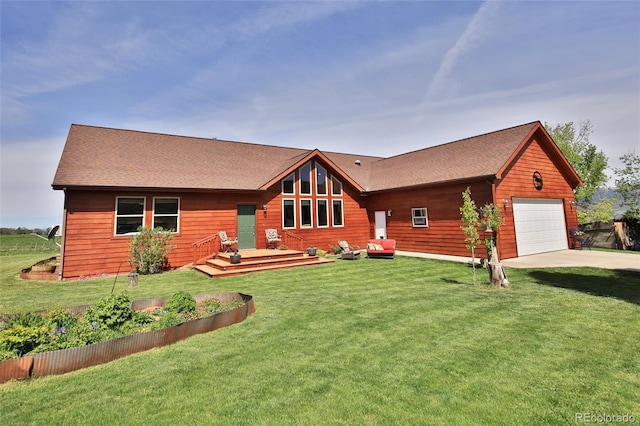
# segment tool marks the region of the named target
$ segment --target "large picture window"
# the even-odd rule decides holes
[[[144,197],[116,197],[116,207],[115,230],[115,235],[124,235],[137,233],[137,228],[144,225],[145,199]]]
[[[327,195],[327,171],[320,165],[316,163],[316,194],[321,195]]]
[[[282,184],[282,193],[285,194],[295,194],[295,188],[294,181],[295,181],[294,177],[294,173],[290,174],[290,175],[283,179]]]
[[[179,198],[154,198],[153,217],[153,228],[160,227],[168,231],[178,232],[179,220]]]
[[[283,228],[295,228],[296,224],[295,217],[295,200],[291,199],[283,199]]]
[[[316,205],[317,203],[317,227],[328,227],[328,209],[327,200],[323,199],[318,199]]]
[[[300,227],[312,227],[312,200],[304,199],[300,201]]]
[[[412,208],[412,215],[413,227],[428,227],[428,223],[427,208]]]
[[[300,194],[311,195],[311,163],[307,163],[300,168]]]
[[[343,204],[342,200],[334,200],[332,201],[333,211],[333,226],[343,226]]]
[[[332,175],[331,179],[332,189],[332,195],[342,195],[342,185],[340,181],[334,177]]]

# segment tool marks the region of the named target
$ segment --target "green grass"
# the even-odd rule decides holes
[[[53,256],[59,253],[60,250],[57,246],[54,241],[43,239],[33,235],[24,234],[20,235],[0,235],[0,253],[2,256],[19,254],[24,254],[29,252],[34,253],[45,253]],[[56,241],[60,244],[60,237],[56,237]]]
[[[394,260],[369,259],[213,280],[188,270],[140,278],[139,286],[129,291],[132,299],[170,295],[180,290],[191,292],[238,291],[253,294],[257,312],[245,322],[168,346],[69,374],[0,385],[0,424],[279,424],[465,424],[573,424],[576,413],[640,416],[640,274],[585,268],[542,270],[506,270],[513,288],[497,290],[484,284],[473,287],[471,271],[465,264],[399,257]],[[18,270],[39,259],[33,254],[0,257],[0,304],[4,313],[90,303],[111,291],[114,278],[71,282],[26,282],[15,278]],[[126,276],[116,282],[116,291],[126,289]]]

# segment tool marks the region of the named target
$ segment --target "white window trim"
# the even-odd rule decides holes
[[[299,205],[300,211],[300,228],[308,229],[314,227],[313,214],[314,211],[313,206],[313,200],[311,199],[305,198],[301,198],[300,201]],[[309,217],[311,221],[311,223],[307,225],[302,223],[303,218],[302,217],[302,205],[304,201],[308,201],[309,206],[310,210],[310,214]]]
[[[140,232],[131,232],[120,234],[117,233],[118,218],[123,217],[138,217],[142,216],[142,222],[141,226],[145,227],[146,205],[146,197],[138,195],[126,195],[121,196],[116,196],[114,210],[114,227],[113,231],[115,236],[124,236],[135,235]],[[118,210],[119,198],[139,198],[143,199],[143,210],[142,215],[137,214],[135,215],[119,215]]]
[[[341,181],[335,177],[336,176],[331,175],[331,195],[336,196],[342,196],[343,194],[343,185]],[[338,193],[334,193],[334,180],[338,182],[340,185],[340,192]]]
[[[323,199],[316,199],[316,227],[319,228],[327,228],[330,226],[329,213],[329,200],[327,199],[321,198]],[[326,225],[320,225],[320,220],[319,213],[320,215],[320,210],[318,206],[321,201],[324,201],[325,203],[326,217],[324,218],[326,222]]]
[[[156,216],[165,217],[177,217],[176,224],[177,224],[176,228],[177,229],[170,233],[174,234],[178,234],[180,225],[180,197],[170,197],[158,196],[153,198],[153,202],[152,223],[152,227],[155,228],[155,220]],[[155,211],[156,203],[156,199],[173,199],[177,200],[177,214],[156,214]]]
[[[285,229],[295,229],[297,224],[296,198],[283,198],[282,201],[282,228]],[[285,201],[291,201],[293,204],[293,222],[294,222],[292,227],[286,227],[284,221],[285,223],[285,214],[284,216],[285,208]]]
[[[295,190],[296,186],[295,181],[295,172],[294,172],[282,179],[281,188],[281,193],[285,195],[296,195],[296,191]],[[293,181],[292,189],[293,187],[293,192],[289,193],[285,193],[284,190],[284,184],[285,180],[289,179],[290,177]]]
[[[299,168],[299,194],[302,195],[312,195],[313,191],[313,181],[312,177],[314,168],[313,169],[312,165],[310,161],[306,163]],[[309,172],[308,176],[309,182],[309,192],[307,193],[302,191],[303,177],[303,170],[307,165],[309,168]]]
[[[328,179],[328,171],[321,165],[316,162],[315,164],[316,168],[316,174],[315,172],[316,177],[316,181],[315,185],[316,189],[316,194],[319,195],[328,195],[329,188]],[[324,182],[325,192],[323,193],[319,192],[319,184],[322,183],[318,181],[318,172],[320,168],[324,173]]]
[[[332,199],[331,206],[331,222],[333,227],[344,227],[344,203],[342,199]],[[340,203],[341,207],[340,211],[341,215],[341,224],[336,225],[335,221],[333,204],[337,202],[337,203]]]
[[[411,216],[412,218],[412,223],[413,227],[427,227],[429,226],[428,215],[428,211],[426,207],[421,207],[423,208],[412,208]],[[415,219],[421,219],[424,218],[425,220],[425,224],[416,224]],[[423,217],[422,215],[418,216],[415,215],[416,212],[422,213],[423,209],[425,214]]]

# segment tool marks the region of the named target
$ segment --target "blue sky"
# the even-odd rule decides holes
[[[619,166],[618,157],[635,147],[640,152],[640,1],[594,1],[386,2],[135,2],[1,2],[1,139],[0,226],[47,227],[61,222],[63,194],[50,188],[70,124],[74,123],[380,156],[390,156],[537,120],[552,123],[592,121],[591,141],[606,153],[611,167]]]

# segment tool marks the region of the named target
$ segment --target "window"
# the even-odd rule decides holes
[[[295,219],[295,200],[289,199],[283,199],[283,228],[295,228],[296,224]]]
[[[332,201],[333,209],[333,225],[336,226],[343,226],[343,205],[342,200],[334,200]]]
[[[327,200],[319,199],[317,202],[317,227],[328,227],[328,209]]]
[[[413,227],[428,227],[428,225],[427,208],[412,208],[412,215]]]
[[[170,230],[173,232],[178,232],[179,216],[179,198],[154,198],[153,219],[153,227],[161,227],[166,230]]]
[[[311,206],[313,201],[306,199],[308,200],[300,200],[301,217],[300,220],[301,224],[299,225],[302,227],[312,227],[312,210]]]
[[[285,194],[293,194],[295,193],[294,178],[294,173],[292,173],[284,179],[283,178],[282,185],[282,193]]]
[[[332,195],[342,195],[342,186],[341,182],[334,177],[332,175],[331,179],[332,187]]]
[[[136,233],[139,226],[144,226],[145,198],[143,197],[116,197],[116,207],[115,230],[115,235],[123,235]]]
[[[325,169],[320,165],[316,163],[316,194],[321,195],[327,195],[327,173]]]
[[[311,163],[307,163],[300,168],[300,194],[311,194]]]

